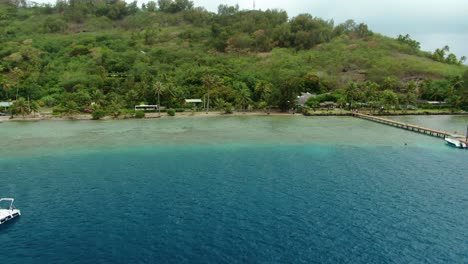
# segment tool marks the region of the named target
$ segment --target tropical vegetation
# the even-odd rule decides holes
[[[256,109],[268,112],[273,108],[284,110],[292,108],[302,91],[321,95],[307,103],[312,109],[324,101],[332,101],[345,108],[368,106],[373,109],[410,106],[419,104],[423,101],[444,101],[454,109],[468,109],[468,69],[464,64],[466,57],[458,58],[445,47],[432,52],[421,51],[419,43],[407,34],[392,38],[371,31],[366,24],[349,20],[342,24],[305,14],[290,18],[283,10],[240,10],[238,6],[219,5],[217,13],[210,12],[188,0],[157,0],[138,6],[136,1],[131,3],[117,0],[60,0],[53,4],[29,4],[23,0],[13,0],[0,5],[0,101],[16,101],[13,112],[24,117],[41,107],[53,109],[56,114],[69,115],[92,110],[96,119],[102,118],[103,113],[118,119],[124,109],[133,109],[136,104],[155,104],[174,109],[191,108],[184,101],[189,98],[202,98],[206,111],[215,109],[230,113],[235,109],[242,111]]]

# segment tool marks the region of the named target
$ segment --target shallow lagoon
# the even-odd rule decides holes
[[[373,123],[368,121],[346,117],[317,117],[287,116],[275,117],[271,116],[251,117],[216,117],[198,118],[186,117],[155,120],[103,121],[74,121],[6,122],[0,125],[0,132],[2,139],[2,149],[6,152],[4,157],[22,155],[55,155],[66,154],[71,152],[112,150],[144,147],[157,148],[161,146],[180,147],[206,147],[224,145],[303,145],[316,144],[320,145],[377,146],[402,146],[405,142],[411,146],[443,150],[448,150],[439,139],[423,136],[410,132]],[[438,120],[445,128],[461,130],[464,121],[458,121],[457,117],[449,118],[445,117],[433,117],[428,118],[423,116],[407,120],[422,125],[431,125],[436,128],[440,127]],[[392,117],[400,120],[407,117]]]
[[[104,121],[100,122],[82,121],[6,122],[0,125],[2,144],[0,196],[14,196],[23,215],[19,220],[0,228],[3,259],[10,263],[108,263],[195,262],[199,263],[290,262],[354,263],[397,262],[465,263],[468,259],[466,250],[468,223],[468,177],[466,171],[468,152],[447,147],[442,140],[358,119],[343,117],[264,117],[167,118],[159,120]]]

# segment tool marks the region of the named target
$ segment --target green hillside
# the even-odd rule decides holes
[[[331,93],[325,100],[352,102],[382,101],[391,96],[397,105],[416,104],[418,99],[447,101],[455,108],[468,108],[468,68],[462,64],[465,58],[458,59],[445,48],[432,53],[420,51],[418,43],[407,36],[395,39],[372,32],[366,24],[349,21],[339,25],[308,15],[291,18],[283,11],[274,10],[260,11],[240,11],[238,7],[220,6],[217,13],[210,13],[186,0],[162,0],[139,7],[134,3],[128,4],[122,1],[84,0],[73,0],[66,2],[59,0],[55,6],[26,6],[21,1],[14,4],[0,4],[0,101],[28,98],[40,106],[53,107],[58,112],[74,113],[92,107],[112,112],[122,108],[131,108],[140,102],[155,104],[159,93],[162,107],[182,108],[186,98],[203,98],[209,94],[212,107],[263,108],[270,106],[287,109],[293,106],[294,98],[302,92]]]

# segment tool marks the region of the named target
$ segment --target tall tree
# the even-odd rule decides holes
[[[414,81],[410,81],[406,86],[403,92],[403,98],[405,105],[405,110],[409,107],[407,106],[412,106],[416,104],[417,103],[418,95],[417,90],[418,86],[417,85]]]
[[[0,86],[2,93],[0,95],[0,99],[8,99],[8,91],[9,91],[8,87],[7,80],[6,76],[5,76],[1,74],[3,71],[4,68],[1,64],[0,66]]]
[[[154,91],[157,97],[158,110],[158,114],[160,117],[160,106],[161,108],[160,101],[160,97],[163,92],[164,94],[165,88],[161,82],[160,81],[158,81],[153,84]]]
[[[158,5],[160,10],[164,12],[166,12],[170,10],[171,4],[174,2],[171,0],[158,0]]]
[[[29,111],[32,112],[34,117],[35,117],[35,114],[39,112],[39,106],[37,102],[35,101],[29,101],[28,103],[29,107]]]
[[[250,96],[251,96],[251,93],[249,89],[248,88],[244,88],[238,91],[237,100],[238,105],[241,106],[242,110],[245,112],[247,107],[252,100]]]
[[[384,90],[382,93],[382,99],[383,103],[385,106],[385,108],[387,111],[388,112],[390,108],[394,108],[395,112],[396,110],[396,106],[398,103],[398,97],[396,93],[391,90]]]
[[[445,52],[450,52],[450,47],[447,45],[446,45],[441,49]]]
[[[460,90],[461,102],[460,104],[462,109],[466,111],[468,110],[468,70],[466,70],[461,78],[462,80]]]
[[[459,64],[462,65],[467,59],[467,57],[466,56],[462,56],[459,61]]]
[[[271,83],[264,81],[258,81],[255,87],[255,97],[256,101],[260,101],[261,105],[261,107],[259,103],[259,107],[264,110],[268,109],[267,114],[270,114],[270,110],[272,102],[272,92],[273,88]]]
[[[210,96],[211,90],[220,86],[221,82],[218,76],[214,75],[208,75],[204,76],[202,81],[203,83],[204,89],[205,87],[207,97],[206,106],[206,114],[208,114],[209,110],[210,100]]]
[[[378,84],[374,82],[368,81],[363,84],[364,86],[364,95],[365,101],[371,108],[372,113],[375,110],[376,104],[378,100],[378,92],[379,86]]]
[[[79,112],[79,107],[75,101],[69,100],[65,102],[63,106],[64,114],[70,117]]]
[[[450,53],[445,60],[447,64],[458,64],[459,62],[459,61],[455,54],[451,53]]]
[[[359,86],[354,82],[350,82],[352,83],[349,83],[345,90],[345,94],[344,94],[347,101],[350,109],[354,106],[353,105],[354,102],[359,100],[362,94],[360,90],[359,91]]]
[[[277,87],[274,91],[275,100],[277,104],[281,111],[285,111],[289,110],[294,107],[298,92],[303,89],[303,79],[298,77],[286,76],[281,78],[286,78],[278,81]]]
[[[157,10],[157,6],[156,2],[152,1],[150,1],[146,4],[146,8],[148,12],[155,12]]]

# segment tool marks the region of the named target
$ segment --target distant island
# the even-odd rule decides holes
[[[464,64],[466,57],[459,58],[441,43],[441,48],[431,52],[420,50],[420,44],[406,34],[390,37],[371,31],[366,24],[349,20],[341,24],[304,14],[290,18],[283,10],[240,10],[238,6],[219,5],[217,13],[209,12],[187,0],[157,0],[138,6],[136,2],[89,0],[57,1],[55,5],[45,4],[32,4],[23,0],[13,0],[0,2],[0,103],[0,113],[26,117],[41,112],[56,116],[89,115],[94,119],[145,116],[144,112],[135,111],[137,105],[157,105],[159,110],[173,116],[178,112],[216,111],[224,113],[255,111],[268,113],[272,111],[311,114],[341,114],[345,111],[360,110],[372,113],[417,113],[421,114],[442,113],[461,113],[468,110],[468,67]]]

